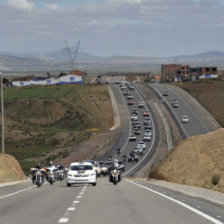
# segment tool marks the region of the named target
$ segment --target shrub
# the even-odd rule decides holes
[[[212,177],[212,185],[217,185],[218,184],[220,179],[220,175],[218,174],[213,174]]]

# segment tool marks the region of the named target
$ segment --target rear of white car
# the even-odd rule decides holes
[[[96,173],[94,169],[93,170],[93,165],[89,162],[77,162],[70,164],[67,175],[67,186],[69,187],[73,184],[92,184],[94,187],[96,184]]]

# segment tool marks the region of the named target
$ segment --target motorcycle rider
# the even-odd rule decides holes
[[[109,169],[109,181],[111,182],[112,181],[112,177],[111,172],[113,170],[117,170],[118,174],[118,181],[121,181],[121,177],[119,168],[119,164],[117,159],[114,159],[113,164]]]
[[[121,151],[121,149],[119,147],[117,150],[117,154],[119,155]]]
[[[55,167],[52,161],[50,161],[50,167],[49,165],[46,169],[49,175],[50,170],[51,171],[53,171],[55,177],[57,169],[56,165]],[[48,180],[48,176],[47,174],[47,178]]]
[[[35,168],[32,172],[32,183],[34,183],[36,178],[36,173],[37,171],[42,169],[43,167],[39,161],[38,163],[35,167]],[[42,170],[41,173],[42,181],[44,184],[44,178]]]
[[[127,159],[126,155],[123,155],[123,162],[126,162]]]

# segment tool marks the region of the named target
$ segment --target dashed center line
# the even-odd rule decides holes
[[[70,211],[75,211],[75,207],[71,207],[66,210]]]
[[[74,204],[78,204],[80,202],[78,201],[73,201]]]
[[[77,198],[82,198],[82,196],[77,196]]]
[[[62,218],[57,222],[60,223],[67,223],[69,219],[70,218]]]

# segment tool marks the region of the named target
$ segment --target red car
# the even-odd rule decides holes
[[[134,101],[133,100],[129,100],[128,103],[128,105],[134,105]]]
[[[150,116],[149,111],[145,111],[143,115],[143,116],[148,117]]]

